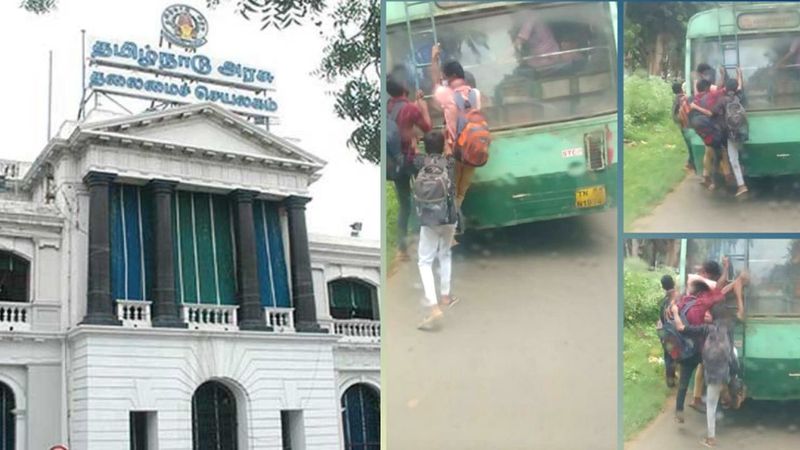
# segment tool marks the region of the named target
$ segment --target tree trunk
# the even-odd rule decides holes
[[[658,34],[654,43],[653,51],[650,53],[649,70],[649,75],[663,77],[663,64],[667,40],[668,42],[668,34],[663,32]]]

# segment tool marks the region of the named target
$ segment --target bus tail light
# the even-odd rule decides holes
[[[609,127],[606,124],[605,131],[605,139],[607,150],[607,164],[613,163],[614,159],[614,143],[612,133]]]
[[[586,158],[587,169],[595,171],[604,169],[607,165],[606,141],[604,130],[600,130],[584,134],[584,147]]]

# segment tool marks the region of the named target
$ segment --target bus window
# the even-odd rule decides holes
[[[436,17],[436,35],[442,49],[442,61],[457,60],[464,66],[468,81],[481,92],[483,111],[493,129],[508,128],[540,123],[562,121],[616,111],[616,59],[612,25],[607,3],[551,4],[523,3],[515,5]],[[405,71],[412,85],[416,83],[429,95],[432,89],[427,66],[420,66],[430,62],[430,49],[434,41],[428,19],[412,23],[412,43],[409,38],[405,22],[389,27],[387,39],[388,70]],[[442,124],[441,115],[434,104],[431,113],[435,124]]]
[[[744,79],[744,90],[747,103],[746,107],[750,110],[762,110],[795,108],[800,107],[800,33],[789,33],[753,35],[739,35],[739,59],[741,63]],[[704,61],[714,67],[720,66],[722,62],[718,38],[696,39],[692,41],[692,69]]]
[[[746,294],[747,314],[751,316],[770,315],[796,315],[800,313],[800,240],[770,239],[752,240],[750,251],[749,262],[751,282]]]

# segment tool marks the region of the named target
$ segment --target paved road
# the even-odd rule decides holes
[[[729,194],[709,192],[699,184],[699,178],[695,176],[687,176],[654,210],[650,215],[638,219],[633,223],[629,232],[796,232],[800,230],[800,178],[785,178],[760,180],[752,186],[748,198],[738,200]]]
[[[415,263],[406,263],[389,278],[386,288],[383,348],[388,450],[585,449],[616,449],[617,428],[617,378],[616,211],[588,217],[517,227],[482,236],[472,243],[460,246],[454,257],[454,293],[463,300],[448,313],[439,331],[423,332],[416,330],[422,293]]]
[[[800,402],[759,402],[748,400],[739,411],[723,411],[717,422],[716,430],[718,445],[720,450],[797,450],[800,446]],[[665,410],[652,424],[633,440],[625,444],[625,450],[655,450],[700,449],[705,448],[699,443],[706,434],[706,420],[704,415],[687,408],[685,413],[686,421],[682,426],[673,421],[672,407],[675,403],[673,398]]]

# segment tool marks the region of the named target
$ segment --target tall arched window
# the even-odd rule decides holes
[[[197,388],[192,399],[193,450],[237,450],[238,446],[237,415],[236,401],[232,391],[221,383],[214,381],[208,381]]]
[[[7,301],[24,302],[28,301],[30,263],[26,260],[9,252],[0,251],[0,301]]]
[[[0,450],[15,450],[15,435],[16,431],[15,426],[15,417],[13,413],[16,407],[15,397],[11,389],[5,384],[0,381]]]
[[[329,290],[330,312],[332,317],[336,319],[370,319],[375,320],[379,319],[377,290],[374,286],[360,280],[352,278],[344,278],[331,281],[328,285]]]
[[[356,384],[346,390],[341,400],[343,420],[345,450],[380,450],[380,400],[379,393],[373,388],[364,384]]]

